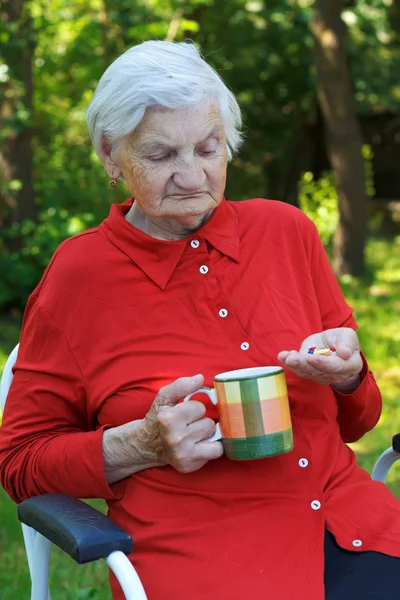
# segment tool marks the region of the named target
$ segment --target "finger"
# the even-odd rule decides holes
[[[190,402],[181,403],[174,407],[173,415],[173,419],[176,421],[184,422],[187,426],[198,421],[203,419],[206,412],[206,407],[204,403],[200,401],[195,400],[191,400]]]
[[[301,358],[300,353],[294,350],[288,351],[290,352],[285,351],[283,352],[287,352],[287,354],[283,362],[286,366],[293,369],[294,368],[298,366],[301,362]]]
[[[362,359],[358,351],[352,353],[350,358],[346,360],[339,357],[329,357],[317,356],[313,361],[313,367],[319,370],[320,373],[326,373],[327,375],[340,376],[346,378],[355,377],[362,369]]]
[[[297,375],[301,377],[305,377],[309,378],[313,375],[314,369],[310,366],[302,355],[296,351],[286,351],[286,359],[281,361],[283,364]]]
[[[316,333],[318,334],[313,334],[304,339],[300,347],[299,351],[302,355],[307,354],[310,348],[313,347],[313,348],[322,347],[326,345],[322,333]],[[328,345],[329,347],[332,343]]]
[[[160,389],[155,399],[155,403],[159,406],[174,406],[186,395],[196,392],[204,383],[204,379],[203,375],[199,374],[192,377],[181,377],[170,384]]]
[[[317,356],[313,355],[308,357],[308,361],[314,363],[312,368],[318,369],[315,376],[311,378],[318,383],[330,385],[339,385],[353,381],[357,379],[362,368],[362,360],[359,352],[354,352],[351,357],[347,360],[342,359],[336,355],[332,355],[328,357],[322,356]]]
[[[344,360],[348,360],[352,355],[355,351],[359,350],[359,344],[358,337],[356,333],[353,329],[349,328],[339,328],[336,343],[336,354]]]
[[[155,418],[166,436],[171,436],[174,440],[174,436],[178,434],[180,439],[187,436],[187,426],[203,418],[206,412],[206,408],[203,403],[196,401],[190,401],[192,402],[182,403],[176,406],[164,405],[157,409]]]
[[[299,376],[305,378],[311,378],[311,379],[322,376],[329,376],[330,374],[338,372],[343,369],[343,361],[337,357],[328,357],[316,355],[297,353],[293,351],[286,359],[285,364],[290,369]]]
[[[290,351],[280,351],[277,357],[280,362],[284,364],[285,364],[286,359],[290,352]]]
[[[187,425],[187,431],[190,436],[196,443],[207,439],[214,435],[216,428],[216,424],[212,419],[208,418],[201,418]]]
[[[196,460],[213,460],[219,458],[223,455],[223,446],[220,441],[210,442],[206,441],[202,441],[195,444]]]
[[[305,359],[309,367],[315,372],[325,373],[330,374],[342,372],[346,368],[351,369],[353,361],[350,360],[346,361],[336,355],[325,356],[321,355],[308,355]]]

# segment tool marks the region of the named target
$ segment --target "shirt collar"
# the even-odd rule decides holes
[[[239,236],[237,219],[235,211],[224,198],[220,204],[214,211],[208,222],[191,235],[182,240],[174,241],[166,241],[157,239],[150,236],[133,226],[124,218],[135,199],[131,198],[122,204],[112,204],[109,215],[100,225],[111,242],[137,264],[137,266],[161,288],[164,289],[178,264],[188,243],[194,239],[205,240],[221,253],[238,262],[239,258]]]

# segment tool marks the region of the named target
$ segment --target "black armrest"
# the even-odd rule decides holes
[[[79,564],[90,562],[107,556],[112,552],[118,550],[128,554],[132,551],[133,543],[132,538],[115,524],[105,515],[78,499],[64,494],[46,494],[30,498],[18,505],[18,516],[20,521],[36,530],[67,553]]]
[[[392,437],[392,447],[394,451],[400,453],[400,433],[397,434]]]

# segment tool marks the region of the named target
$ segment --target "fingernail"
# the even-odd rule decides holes
[[[192,380],[194,383],[201,380],[202,376],[202,374],[198,374],[194,376],[193,375]]]

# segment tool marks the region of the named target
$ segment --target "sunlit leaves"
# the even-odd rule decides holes
[[[124,199],[128,192],[119,186],[115,194],[108,189],[108,178],[92,148],[85,121],[85,112],[98,80],[108,65],[127,48],[148,39],[164,39],[168,36],[178,41],[190,38],[201,46],[205,57],[217,70],[237,96],[243,111],[246,141],[241,154],[229,168],[227,196],[236,199],[258,196],[286,199],[292,166],[302,158],[303,129],[315,121],[316,109],[315,76],[313,65],[312,40],[309,29],[313,0],[81,0],[28,0],[23,3],[32,16],[33,66],[34,71],[33,114],[25,107],[23,86],[16,70],[9,67],[8,58],[13,51],[17,24],[0,20],[0,91],[13,109],[0,128],[0,146],[17,131],[32,126],[34,133],[34,181],[37,204],[45,217],[48,226],[41,229],[43,252],[47,261],[49,250],[78,227],[82,210],[92,213],[96,223],[106,216],[111,201]],[[389,0],[359,0],[344,11],[343,17],[349,29],[348,50],[358,109],[365,112],[391,110],[398,111],[400,104],[400,46],[399,42],[400,20],[398,4]],[[324,188],[322,182],[308,184],[308,195],[314,192],[329,211],[331,196]],[[70,228],[59,227],[58,217],[64,209],[69,219],[77,219]],[[11,195],[17,191],[13,179],[8,189]],[[295,189],[300,169],[291,184]],[[45,211],[56,210],[53,217]]]

